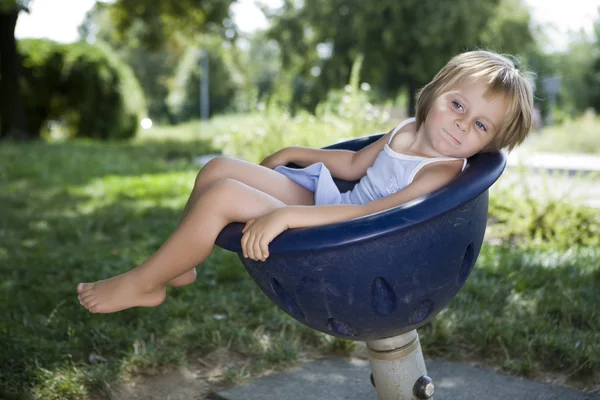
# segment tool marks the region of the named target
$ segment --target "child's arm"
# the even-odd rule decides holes
[[[261,162],[261,165],[272,168],[282,165],[284,166],[289,163],[295,163],[301,167],[305,167],[318,162],[323,162],[330,171],[333,176],[343,179],[349,180],[353,179],[348,175],[348,167],[355,152],[354,151],[338,149],[333,150],[329,149],[319,149],[297,146],[291,146],[283,149],[271,155]]]
[[[261,165],[271,168],[292,162],[302,167],[305,167],[318,162],[323,162],[334,177],[350,181],[361,179],[366,174],[366,170],[373,164],[377,156],[389,139],[390,133],[388,133],[374,143],[356,152],[351,150],[331,149],[319,149],[297,146],[293,146],[285,148],[271,155],[261,162]]]
[[[437,163],[426,166],[419,172],[411,184],[402,190],[392,195],[372,201],[364,205],[336,205],[314,206],[289,206],[283,207],[255,220],[249,221],[243,230],[242,245],[244,256],[257,260],[265,260],[268,256],[268,245],[277,235],[288,229],[324,225],[348,220],[372,214],[400,205],[437,190],[449,182],[460,173],[462,161],[453,161],[452,164],[444,162]]]

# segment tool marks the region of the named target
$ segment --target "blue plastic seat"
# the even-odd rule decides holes
[[[499,178],[506,164],[506,156],[500,152],[478,154],[470,158],[463,173],[449,184],[435,192],[400,206],[371,215],[331,225],[288,230],[284,232],[269,245],[270,256],[264,263],[242,258],[240,242],[243,224],[229,224],[218,236],[216,244],[224,249],[237,252],[247,270],[266,295],[287,313],[305,325],[322,332],[351,340],[370,341],[396,336],[418,328],[438,313],[451,301],[468,277],[480,251],[486,227],[488,208],[488,188]],[[383,135],[379,134],[332,145],[326,148],[358,150],[375,141]],[[356,182],[336,181],[342,191],[351,188]]]

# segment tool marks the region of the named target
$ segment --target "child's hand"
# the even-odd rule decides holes
[[[285,208],[280,208],[259,218],[248,221],[242,231],[243,235],[241,241],[242,250],[244,257],[257,261],[260,260],[264,262],[269,255],[268,245],[272,240],[282,232],[289,228],[285,220],[286,216]]]
[[[263,160],[260,164],[261,165],[271,169],[273,169],[278,166],[284,166],[289,163],[289,162],[285,148],[270,155]]]

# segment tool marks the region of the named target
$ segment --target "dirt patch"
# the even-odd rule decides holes
[[[181,366],[175,369],[163,370],[156,374],[151,376],[142,375],[133,377],[129,381],[120,383],[111,393],[111,400],[130,400],[134,399],[147,400],[201,400],[211,392],[217,390],[218,382],[228,368],[243,366],[250,362],[240,355],[223,348],[191,361],[189,366]]]

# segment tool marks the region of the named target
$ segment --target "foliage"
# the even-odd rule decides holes
[[[264,109],[251,124],[233,125],[230,130],[214,137],[215,146],[223,149],[226,154],[238,156],[253,162],[259,162],[267,156],[280,149],[291,145],[321,147],[349,138],[381,133],[389,119],[389,113],[369,102],[369,85],[360,82],[359,78],[362,62],[362,56],[355,61],[350,83],[343,90],[331,92],[329,98],[317,107],[315,115],[300,111],[295,117],[286,111],[286,101],[278,102],[278,97],[272,97]]]
[[[93,46],[86,43],[58,44],[46,40],[28,39],[19,42],[20,50],[23,54],[23,91],[29,118],[30,128],[36,131],[50,123],[59,124],[67,136],[83,136],[103,139],[112,138],[126,138],[134,136],[137,130],[140,118],[145,112],[145,103],[138,83],[129,68],[117,59],[110,49],[100,44]]]
[[[600,18],[598,15],[594,25],[595,39],[593,45],[587,48],[588,51],[587,58],[579,58],[586,61],[582,61],[583,65],[588,68],[584,70],[585,76],[585,82],[588,85],[586,90],[589,94],[589,105],[594,108],[596,112],[600,112],[600,34]]]
[[[481,33],[481,43],[491,50],[512,54],[518,54],[525,59],[528,53],[535,49],[535,44],[531,27],[531,17],[528,9],[521,0],[501,0],[492,12],[492,16]]]
[[[580,199],[559,192],[552,183],[559,175],[545,175],[542,188],[535,188],[528,183],[526,170],[521,170],[518,175],[517,182],[510,186],[494,187],[494,196],[490,197],[489,214],[491,224],[488,234],[495,239],[521,246],[527,246],[544,244],[551,247],[557,251],[564,251],[574,247],[600,246],[600,215],[596,208],[583,205]],[[585,185],[585,180],[576,180],[573,184]]]
[[[169,110],[175,122],[182,122],[199,117],[202,104],[200,89],[204,71],[201,66],[202,57],[208,57],[208,76],[203,79],[208,79],[209,89],[209,105],[210,115],[221,113],[231,108],[235,94],[236,86],[220,55],[217,42],[217,46],[213,45],[204,46],[200,48],[189,47],[179,63],[166,101]]]
[[[596,54],[600,54],[596,49],[596,44],[584,35],[580,34],[571,38],[571,41],[566,52],[554,56],[556,75],[561,77],[561,86],[557,101],[557,105],[567,117],[573,117],[580,114],[590,107],[595,107],[600,111],[600,103],[596,103],[594,99],[598,83],[593,77],[594,63],[596,58]]]
[[[205,0],[200,2],[193,0],[169,0],[150,5],[146,0],[117,0],[107,5],[111,19],[116,26],[115,39],[124,43],[129,40],[132,29],[136,31],[136,37],[142,47],[153,48],[158,48],[174,34],[181,34],[188,37],[195,37],[210,30],[213,33],[225,33],[226,28],[223,24],[224,20],[228,19],[229,9],[232,0]]]
[[[301,104],[311,109],[324,98],[330,89],[342,87],[349,78],[351,65],[358,54],[364,54],[365,71],[363,79],[385,98],[395,97],[400,89],[408,89],[411,113],[414,108],[414,95],[419,87],[427,83],[449,58],[466,49],[488,47],[501,52],[521,53],[527,51],[534,41],[529,28],[529,14],[523,3],[516,0],[466,0],[447,2],[412,0],[399,2],[390,0],[369,4],[360,1],[334,0],[307,0],[300,3],[289,0],[284,2],[283,9],[270,13],[273,24],[269,32],[270,37],[279,42],[283,68],[306,80],[311,96]]]
[[[576,153],[600,155],[600,138],[598,134],[600,127],[600,119],[592,111],[576,118],[570,118],[566,116],[562,118],[562,123],[555,125],[546,127],[538,134],[532,137],[529,147],[532,151],[555,152],[559,149],[563,153]]]
[[[258,101],[264,102],[268,102],[271,95],[277,90],[282,88],[276,88],[275,85],[279,77],[284,74],[279,57],[280,50],[275,40],[269,40],[264,32],[257,32],[247,39],[243,38],[237,40],[237,46],[233,48],[231,53],[234,57],[234,63],[237,67],[236,74],[242,77],[242,87],[237,93],[239,98],[235,109],[242,112],[254,111]]]
[[[535,101],[541,106],[542,113],[545,119],[551,112],[554,122],[561,123],[565,119],[574,118],[592,107],[600,109],[598,85],[599,56],[598,35],[591,37],[584,31],[570,32],[567,39],[567,48],[556,49],[556,44],[551,42],[538,27],[536,34],[536,44],[528,53],[523,55],[537,75],[536,84],[537,88]],[[549,98],[544,87],[546,80],[557,77],[561,80],[559,91],[556,100],[556,104],[550,104]]]
[[[130,65],[138,78],[143,89],[148,103],[149,115],[155,122],[179,123],[198,116],[200,111],[200,52],[207,51],[209,58],[209,78],[210,114],[214,115],[225,111],[238,110],[248,111],[254,99],[243,96],[254,92],[247,84],[249,76],[244,61],[238,60],[238,49],[229,42],[233,39],[232,21],[226,17],[221,21],[214,21],[205,26],[196,26],[194,34],[186,34],[173,26],[170,34],[151,43],[147,42],[145,31],[153,22],[144,20],[145,16],[141,16],[125,29],[116,21],[114,15],[116,4],[99,3],[86,15],[86,21],[79,27],[81,37],[90,42],[98,40],[106,41],[115,51],[123,61]]]
[[[31,0],[2,0],[0,3],[0,12],[12,12],[16,10],[20,11],[24,11],[28,12]]]
[[[148,116],[156,122],[171,122],[165,100],[168,93],[168,81],[176,67],[178,62],[185,50],[185,41],[178,35],[171,36],[161,45],[150,50],[142,46],[138,37],[142,25],[136,24],[125,33],[119,33],[110,17],[109,4],[98,2],[86,15],[85,20],[79,28],[80,37],[89,43],[104,42],[113,49],[120,59],[131,67],[143,90],[148,107]]]

